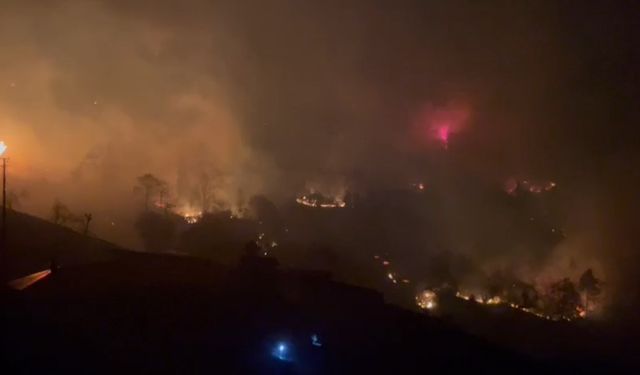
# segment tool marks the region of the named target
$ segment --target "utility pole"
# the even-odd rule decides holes
[[[3,245],[5,244],[6,236],[6,198],[7,194],[6,189],[6,175],[7,159],[2,157],[2,237]]]
[[[0,277],[4,276],[4,272],[2,272],[4,267],[7,254],[7,220],[6,209],[7,211],[6,198],[7,195],[6,190],[6,178],[7,158],[2,158],[2,223],[1,231],[0,248]]]
[[[1,237],[0,240],[0,281],[4,281],[6,263],[8,246],[7,245],[7,214],[6,210],[7,208],[6,201],[7,197],[6,186],[6,180],[7,158],[3,156],[7,148],[4,142],[0,141],[0,159],[2,162],[2,220],[0,232]]]

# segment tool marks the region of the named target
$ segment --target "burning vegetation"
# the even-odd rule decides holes
[[[261,255],[270,256],[277,250],[278,257],[314,237],[320,242],[341,249],[341,240],[348,239],[344,248],[348,249],[363,242],[368,244],[368,249],[382,255],[373,255],[378,267],[382,269],[385,285],[396,290],[410,291],[413,299],[404,299],[409,303],[414,302],[420,309],[445,311],[447,307],[447,295],[461,301],[490,306],[499,306],[517,310],[548,320],[573,320],[597,315],[602,308],[602,283],[589,268],[577,281],[562,277],[547,283],[526,282],[510,273],[484,276],[484,282],[469,282],[469,276],[479,274],[473,266],[465,266],[453,274],[446,259],[443,264],[431,261],[424,263],[426,269],[407,271],[407,262],[403,262],[396,249],[389,250],[390,245],[397,248],[417,246],[421,249],[434,244],[429,241],[440,233],[429,229],[428,222],[422,220],[429,217],[437,203],[430,194],[414,194],[427,190],[425,183],[417,179],[412,183],[405,183],[403,191],[363,192],[354,205],[353,193],[329,195],[314,190],[295,199],[297,204],[306,208],[325,209],[329,214],[323,219],[304,210],[280,211],[276,205],[264,196],[253,196],[239,211],[241,215],[228,210],[206,210],[198,204],[190,204],[170,188],[168,183],[150,173],[137,177],[135,190],[143,210],[134,226],[143,239],[145,249],[152,251],[176,251],[185,253],[204,254],[214,248],[235,248],[249,240],[254,240],[262,250]],[[530,249],[547,247],[551,249],[565,237],[554,225],[558,220],[551,216],[537,215],[527,206],[513,206],[522,217],[513,224],[520,236],[512,242],[503,242],[504,247],[531,244]],[[520,195],[525,203],[528,195],[554,191],[556,183],[551,181],[541,182],[510,179],[505,186],[510,195]],[[54,207],[54,222],[63,224],[69,215],[65,206],[57,203]],[[332,265],[337,263],[333,252],[324,250],[318,257]],[[354,208],[343,211],[349,215],[335,215],[331,209]],[[409,228],[416,237],[425,236],[422,242],[408,236]],[[369,230],[370,223],[380,228],[380,233]],[[519,198],[501,196],[506,201],[511,202]],[[234,254],[224,254],[225,259],[233,259]],[[296,220],[286,225],[285,217]],[[85,233],[91,218],[87,216]],[[542,204],[547,204],[544,200],[534,199]],[[399,227],[388,232],[395,224]],[[292,238],[299,242],[292,245]],[[213,233],[217,233],[214,239],[210,239]],[[291,234],[288,228],[295,228]],[[385,242],[393,238],[393,243]]]
[[[436,306],[435,302],[440,295],[453,295],[458,299],[482,305],[502,306],[518,310],[535,316],[542,319],[557,321],[561,320],[570,321],[596,315],[600,309],[602,288],[603,282],[595,277],[592,270],[588,269],[582,274],[577,285],[567,277],[546,286],[536,286],[517,280],[512,281],[506,285],[500,286],[494,282],[485,292],[473,293],[461,288],[457,289],[448,285],[437,288],[424,290],[416,295],[416,303],[420,309],[431,310]]]
[[[509,178],[504,185],[505,192],[510,195],[517,195],[522,193],[539,194],[555,190],[557,186],[556,182],[552,181],[533,181],[528,179],[524,179],[520,180],[515,178]]]
[[[308,195],[304,195],[296,198],[296,202],[300,205],[308,207],[317,208],[342,208],[346,207],[346,202],[342,198],[338,197],[329,197],[317,192],[315,192]]]
[[[175,211],[178,215],[182,217],[187,224],[195,224],[199,222],[203,215],[203,213],[204,212],[193,209],[186,208],[182,208]]]
[[[453,279],[449,282],[445,282],[437,287],[422,289],[415,295],[415,303],[421,310],[440,310],[445,311],[450,307],[447,301],[458,300],[482,305],[503,307],[516,310],[544,319],[554,321],[569,321],[596,316],[602,311],[603,290],[604,282],[596,277],[592,269],[588,269],[580,276],[577,283],[568,278],[563,278],[547,284],[532,284],[501,273],[495,273],[486,279],[483,287],[468,288],[460,285]],[[387,279],[393,285],[401,288],[401,284],[421,285],[419,281],[413,282],[407,278],[403,278],[399,272],[395,271],[389,258],[374,254],[373,258],[384,271]],[[404,285],[414,289],[415,286]]]
[[[416,296],[416,303],[421,309],[430,310],[436,308],[437,304],[437,295],[434,291],[428,290],[424,290]]]

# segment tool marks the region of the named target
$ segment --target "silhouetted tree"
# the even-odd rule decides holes
[[[357,202],[358,198],[357,194],[351,191],[352,190],[348,190],[345,194],[344,199],[345,207],[353,208],[357,206]]]
[[[9,209],[13,209],[20,206],[23,199],[28,197],[28,193],[26,190],[22,190],[19,192],[17,192],[13,190],[9,190],[7,193],[7,208]]]
[[[159,195],[159,202],[162,207],[166,207],[165,199],[168,193],[168,190],[166,185],[164,185],[160,188]]]
[[[7,194],[6,202],[7,204],[7,208],[11,210],[17,205],[19,204],[19,198],[17,194],[13,191],[8,191]]]
[[[172,213],[173,208],[177,207],[176,206],[176,205],[172,203],[166,202],[164,205],[164,213],[167,217],[171,211]]]
[[[575,315],[580,304],[580,296],[573,282],[569,278],[565,278],[558,282],[557,282],[550,287],[550,295],[553,305],[551,310],[553,314],[571,317]]]
[[[538,305],[539,296],[537,291],[533,285],[525,283],[521,283],[520,287],[521,289],[521,306],[526,308],[530,308],[535,307]]]
[[[56,200],[52,207],[52,221],[56,224],[60,225],[64,225],[69,222],[73,220],[74,216],[66,205],[65,205],[58,200]]]
[[[244,190],[240,188],[237,191],[236,203],[237,207],[240,212],[244,212],[246,208],[246,196]]]
[[[204,213],[209,211],[211,205],[211,201],[213,193],[213,185],[211,177],[207,173],[203,173],[200,177],[199,184],[198,189],[199,187],[199,192],[202,212]]]
[[[503,297],[506,293],[507,285],[511,285],[510,280],[502,271],[495,271],[487,278],[487,289],[491,297],[498,296]]]
[[[453,255],[449,252],[443,251],[433,255],[430,257],[425,269],[425,274],[428,276],[427,281],[433,285],[439,285],[448,284],[457,290],[458,286],[458,281],[452,270],[455,262]]]
[[[243,246],[256,238],[258,231],[257,224],[253,221],[240,218],[234,219],[230,219],[231,212],[227,211],[204,214],[202,218],[196,223],[188,226],[187,230],[183,232],[180,238],[179,248],[190,253],[190,254],[212,258],[221,263],[232,264],[236,262],[242,253]]]
[[[269,238],[279,238],[284,229],[284,221],[278,209],[272,201],[262,195],[254,195],[249,202],[249,209],[252,217],[260,223],[260,227],[262,232],[266,233]]]
[[[88,236],[90,223],[92,220],[92,214],[90,213],[85,213],[84,216],[84,224],[83,233],[86,237],[87,234]]]
[[[594,276],[592,269],[587,269],[580,278],[578,287],[581,292],[584,293],[585,307],[585,311],[588,311],[589,301],[595,299],[601,292],[601,281]]]
[[[167,185],[164,181],[149,173],[137,177],[137,185],[135,189],[140,191],[144,194],[144,198],[145,210],[148,210],[149,205],[149,201],[154,195],[159,194],[164,191],[166,194],[166,189]]]

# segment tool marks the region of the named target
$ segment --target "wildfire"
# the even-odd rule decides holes
[[[188,224],[195,224],[200,220],[201,216],[202,215],[187,215],[183,216],[185,220]]]
[[[481,305],[494,306],[501,306],[524,312],[542,319],[553,321],[572,321],[578,319],[586,318],[588,314],[587,309],[580,305],[576,306],[574,313],[560,313],[548,308],[553,305],[553,301],[549,306],[549,299],[543,300],[541,305],[529,307],[523,306],[518,302],[512,300],[505,295],[494,295],[489,297],[480,293],[475,294],[457,290],[455,293],[455,297],[465,301],[471,301]],[[441,287],[423,290],[415,296],[416,305],[421,309],[426,310],[431,310],[437,307],[438,293],[449,293],[446,291],[451,291],[451,287],[445,284]],[[402,278],[395,272],[391,268],[391,263],[379,255],[373,255],[373,258],[377,261],[385,268],[386,279],[399,287],[402,283],[408,285],[412,282],[406,278]],[[595,307],[590,306],[589,312]]]
[[[431,310],[437,307],[437,294],[433,291],[429,290],[425,290],[416,296],[416,302],[418,306],[422,309]]]
[[[387,272],[386,278],[389,280],[394,284],[398,284],[399,282],[403,284],[411,284],[411,280],[405,277],[401,278],[400,278],[398,274],[392,271],[391,272]],[[380,261],[380,264],[384,267],[388,269],[390,268],[391,264],[391,262],[385,259],[384,259],[378,255],[374,255],[373,257],[375,260]]]
[[[576,310],[579,317],[584,318],[587,316],[587,311],[586,309],[581,307],[582,306],[578,306],[577,308],[576,306]]]
[[[390,273],[387,274],[388,279],[392,282],[392,283],[397,284],[397,282],[396,278],[394,274],[390,272]]]
[[[498,296],[494,296],[496,297],[492,297],[486,300],[486,304],[493,305],[500,304],[502,303],[502,299]]]
[[[484,304],[485,302],[483,298],[481,297],[475,296],[472,294],[466,294],[462,293],[459,291],[456,292],[456,297],[460,298],[467,301],[474,301],[477,303]]]
[[[557,185],[554,181],[550,181],[536,182],[528,180],[517,180],[514,178],[509,178],[505,183],[504,187],[506,192],[511,195],[516,195],[520,191],[528,192],[532,194],[539,194],[545,192],[549,192],[555,189]]]
[[[309,196],[303,195],[302,197],[298,197],[296,200],[297,203],[308,207],[321,208],[343,208],[347,205],[344,201],[338,198],[335,198],[331,200],[319,198],[320,197]]]
[[[548,320],[557,321],[562,320],[571,321],[577,318],[582,318],[586,317],[586,312],[582,307],[578,306],[576,309],[577,313],[576,316],[555,316],[549,315],[535,309],[521,306],[516,303],[507,301],[499,296],[494,296],[487,299],[458,291],[455,293],[456,297],[466,301],[473,301],[479,304],[488,305],[498,305],[507,306],[513,309],[519,310],[526,313],[531,314],[539,318]]]
[[[186,208],[182,208],[184,209],[177,210],[176,213],[182,217],[188,225],[189,224],[195,224],[199,222],[203,215],[202,211]]]

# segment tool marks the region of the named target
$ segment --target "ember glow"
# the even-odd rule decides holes
[[[306,195],[296,198],[296,202],[301,205],[308,207],[319,208],[343,208],[347,205],[345,202],[338,198],[329,199],[324,197],[317,194],[315,194],[308,196]]]
[[[201,214],[186,214],[184,217],[185,221],[189,224],[193,224],[197,223],[200,219],[201,218]]]
[[[176,213],[184,219],[187,224],[195,224],[199,222],[203,215],[203,212],[198,210],[186,207],[184,207],[177,210],[176,209]]]
[[[608,303],[626,305],[630,296],[639,296],[637,228],[640,150],[635,107],[637,82],[634,25],[628,12],[590,8],[531,2],[505,7],[480,6],[470,2],[304,2],[219,1],[141,2],[23,0],[3,3],[0,17],[0,155],[9,157],[7,198],[13,209],[52,221],[53,207],[65,208],[70,218],[92,213],[91,234],[135,251],[152,246],[193,244],[190,255],[215,258],[222,253],[206,242],[187,238],[209,223],[218,237],[242,226],[242,241],[265,233],[259,244],[289,267],[325,268],[340,277],[397,291],[412,288],[404,302],[413,308],[416,290],[449,283],[480,304],[529,306],[519,293],[497,292],[484,284],[489,274],[499,271],[530,284],[538,295],[551,295],[542,278],[577,280],[574,273],[593,266],[607,283],[612,302],[583,302],[584,309],[575,314],[589,317]],[[134,224],[146,213],[175,230],[154,242],[155,228],[144,231]],[[260,215],[248,215],[250,203],[257,196],[266,202]],[[153,176],[158,185],[140,189],[139,176]],[[208,223],[213,213],[225,213],[224,221]],[[554,315],[543,305],[532,308],[548,316]]]
[[[422,309],[431,310],[436,308],[437,304],[437,294],[433,291],[429,290],[425,290],[416,296],[416,304]]]
[[[568,313],[555,313],[549,312],[553,307],[554,302],[548,301],[543,302],[543,304],[546,308],[532,306],[528,307],[522,306],[515,302],[511,302],[506,298],[498,296],[494,296],[486,298],[478,295],[458,291],[454,294],[459,299],[476,303],[483,305],[491,305],[508,307],[525,313],[530,314],[542,319],[557,321],[561,320],[570,321],[587,317],[587,313],[584,307],[581,305],[575,306],[575,311]]]
[[[556,182],[552,181],[534,181],[527,179],[519,180],[515,178],[510,178],[505,181],[504,185],[504,189],[507,194],[512,195],[517,195],[518,193],[522,193],[539,194],[553,191],[557,186]]]
[[[373,257],[376,261],[380,261],[379,265],[382,265],[385,270],[386,274],[386,278],[394,284],[398,284],[398,280],[403,284],[411,284],[411,280],[405,277],[401,277],[397,272],[389,271],[391,264],[390,260],[383,259],[377,255]]]

